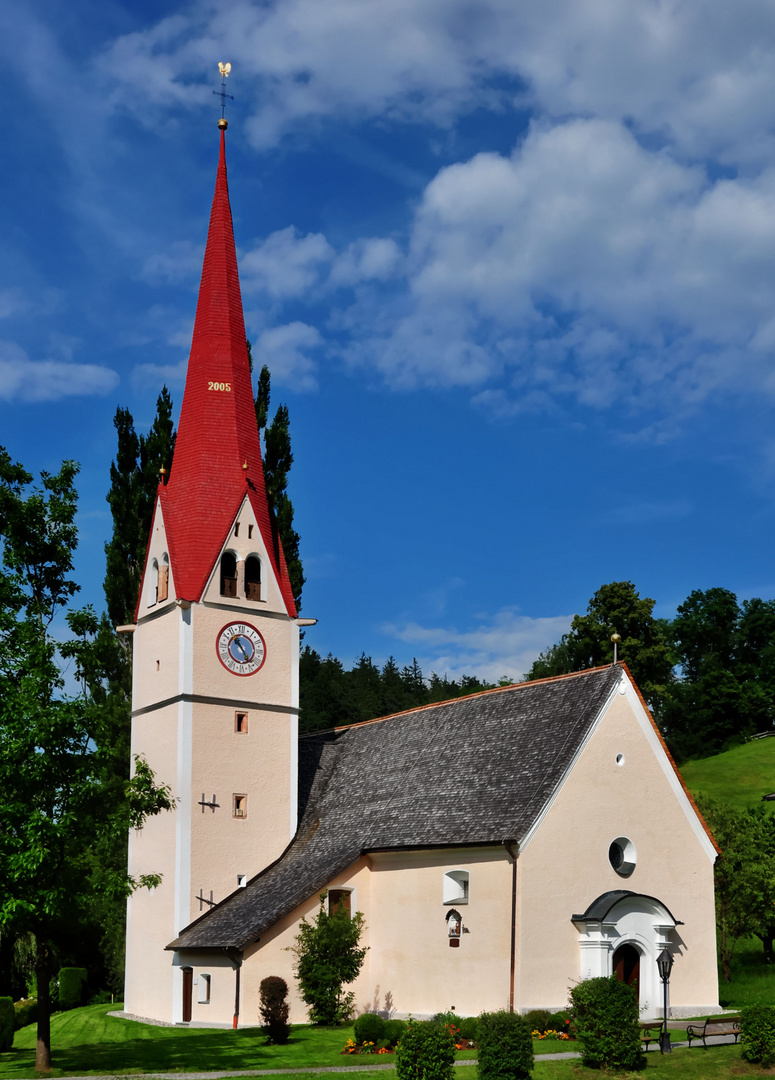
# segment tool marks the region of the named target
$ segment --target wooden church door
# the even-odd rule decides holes
[[[182,968],[183,981],[182,1018],[182,1022],[187,1023],[191,1021],[192,1015],[193,981],[193,969],[189,967]]]
[[[640,955],[636,948],[629,944],[622,944],[615,952],[613,958],[613,973],[617,979],[635,987],[636,998],[639,1002],[639,979]]]

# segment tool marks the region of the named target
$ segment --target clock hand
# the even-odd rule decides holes
[[[247,652],[242,643],[239,637],[235,637],[234,641],[244,657],[245,661],[248,661],[249,659]]]

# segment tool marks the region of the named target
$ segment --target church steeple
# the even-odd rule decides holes
[[[250,499],[289,617],[297,614],[280,540],[270,516],[265,489],[259,436],[255,413],[228,188],[225,155],[225,120],[220,121],[220,154],[182,408],[169,484],[160,490],[161,506],[168,538],[170,560],[177,594],[182,600],[199,601],[237,513],[246,496]]]

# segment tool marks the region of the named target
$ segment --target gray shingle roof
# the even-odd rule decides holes
[[[299,764],[300,826],[293,841],[277,861],[184,930],[167,948],[243,948],[354,862],[363,850],[498,843],[507,838],[523,839],[548,800],[621,675],[621,668],[605,667],[546,682],[525,683],[395,715],[387,719],[301,738]]]

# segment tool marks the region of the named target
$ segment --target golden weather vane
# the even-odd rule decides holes
[[[219,62],[218,66],[221,77],[221,89],[212,91],[214,95],[220,97],[222,114],[221,119],[225,127],[225,115],[226,99],[234,100],[233,96],[226,93],[225,89],[226,85],[226,80],[231,70],[231,62],[226,63]]]

